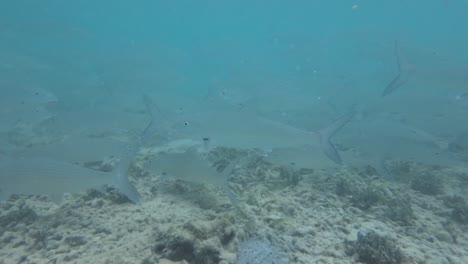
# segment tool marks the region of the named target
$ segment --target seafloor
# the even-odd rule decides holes
[[[67,195],[60,206],[44,197],[16,195],[0,206],[0,263],[195,263],[200,264],[223,263],[377,263],[468,263],[468,207],[465,195],[468,189],[468,171],[454,167],[435,167],[406,161],[388,160],[386,166],[395,179],[390,181],[385,179],[373,167],[359,168],[347,167],[323,170],[277,167],[267,162],[253,150],[242,150],[217,148],[206,154],[208,159],[222,167],[239,157],[245,157],[242,165],[235,168],[229,180],[229,186],[237,198],[229,198],[221,188],[171,179],[163,183],[160,176],[144,170],[141,164],[147,155],[155,155],[151,150],[142,151],[130,170],[132,179],[144,198],[142,204],[134,204],[113,188],[90,190],[85,193]]]

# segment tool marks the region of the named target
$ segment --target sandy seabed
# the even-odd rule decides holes
[[[248,157],[248,162],[234,170],[229,180],[229,186],[237,198],[231,201],[221,188],[177,180],[161,181],[161,176],[144,170],[140,161],[145,157],[141,155],[131,168],[132,180],[144,198],[141,204],[132,203],[114,189],[90,190],[85,193],[67,195],[60,206],[44,197],[16,195],[0,206],[0,263],[133,263],[146,264],[193,263],[200,264],[221,263],[337,263],[468,263],[468,206],[466,201],[468,173],[461,168],[436,167],[402,161],[388,161],[388,167],[397,178],[392,181],[384,180],[374,168],[339,168],[327,170],[299,169],[273,166],[251,151],[219,148],[208,154],[213,163],[220,164],[242,154]],[[269,256],[260,256],[265,249],[252,247],[250,253],[240,250],[242,243],[258,237],[268,242],[264,247],[271,247],[282,258],[269,262]]]

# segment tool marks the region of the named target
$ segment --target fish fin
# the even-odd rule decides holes
[[[117,184],[117,188],[132,201],[137,204],[141,203],[141,197],[139,193],[135,187],[130,181],[127,175],[128,174],[121,171],[117,173],[117,180],[118,180]]]
[[[124,152],[122,157],[116,169],[116,180],[115,185],[119,190],[121,192],[125,195],[131,200],[135,203],[139,204],[141,201],[141,197],[139,193],[133,184],[128,177],[128,171],[131,164],[132,159],[136,156],[138,149],[138,145],[129,145]]]
[[[415,70],[414,65],[412,65],[402,53],[401,50],[400,46],[399,41],[395,41],[395,47],[394,45],[396,59],[398,68],[398,73],[396,77],[387,85],[382,94],[382,97],[386,97],[385,96],[390,94],[398,88],[404,85]]]
[[[150,117],[150,121],[147,125],[143,131],[141,138],[142,142],[146,143],[156,135],[161,136],[161,129],[163,118],[162,113],[154,101],[149,95],[145,94],[143,94],[142,98],[145,106],[146,112]]]
[[[400,74],[407,74],[411,73],[415,71],[415,67],[402,52],[401,49],[399,42],[400,41],[395,41],[395,55],[397,59],[398,66],[398,70]]]
[[[351,111],[337,119],[328,126],[323,129],[315,132],[318,134],[322,150],[327,157],[336,163],[342,165],[342,160],[340,155],[333,143],[331,142],[331,138],[339,131],[353,118],[356,113],[354,106]]]
[[[240,165],[241,159],[242,158],[237,158],[234,160],[230,162],[223,170],[220,174],[220,177],[223,177],[224,181],[223,187],[223,191],[230,201],[235,207],[239,207],[239,202],[238,198],[232,190],[229,185],[229,179],[236,166]]]
[[[342,165],[342,159],[339,153],[333,143],[329,140],[324,139],[322,135],[320,142],[320,143],[322,150],[327,157],[331,160],[337,164]]]
[[[155,119],[157,115],[161,113],[161,112],[158,107],[154,101],[149,95],[145,94],[143,94],[142,97],[147,113],[151,116],[152,119]]]
[[[347,113],[338,118],[329,125],[321,130],[317,131],[324,139],[329,140],[343,127],[355,116],[356,112],[355,106],[353,106],[351,110]]]

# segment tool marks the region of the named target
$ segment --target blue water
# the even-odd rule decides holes
[[[28,166],[45,157],[54,161],[44,167],[48,168],[58,160],[76,164],[110,159],[116,176],[111,182],[123,191],[131,189],[134,198],[134,182],[127,181],[129,163],[138,158],[138,150],[165,146],[179,140],[191,140],[201,154],[220,147],[257,152],[275,165],[293,164],[299,169],[336,170],[371,166],[384,181],[393,183],[401,181],[400,171],[389,168],[392,160],[465,171],[468,158],[467,122],[468,96],[468,3],[460,0],[399,1],[328,1],[306,0],[288,1],[203,1],[171,0],[112,1],[6,0],[0,3],[0,191],[3,201],[13,194],[59,195],[84,191],[69,186],[97,187],[75,178],[66,180],[67,186],[52,185],[49,173]],[[445,195],[466,196],[466,178],[458,177],[459,184],[444,182]],[[17,181],[11,177],[19,172],[4,162],[6,157],[21,161],[29,174]],[[150,202],[153,198],[146,192],[137,203]],[[32,187],[29,177],[39,177],[41,184]],[[394,80],[402,83],[385,92]],[[243,163],[231,157],[231,162]]]
[[[18,1],[2,4],[2,49],[11,56],[2,61],[14,60],[14,56],[26,56],[51,66],[51,70],[38,72],[29,69],[28,78],[34,78],[62,97],[69,96],[70,90],[91,91],[96,89],[89,84],[97,79],[106,84],[98,90],[106,90],[159,91],[159,97],[166,95],[198,98],[215,85],[214,80],[251,93],[259,90],[266,98],[271,90],[291,91],[291,96],[298,96],[296,90],[320,93],[346,93],[349,100],[373,100],[394,70],[392,46],[395,40],[400,40],[421,66],[421,76],[444,70],[441,79],[454,72],[462,75],[467,54],[462,52],[466,45],[463,6],[462,1],[443,1],[407,2],[401,1],[387,3],[371,2],[297,1],[293,4],[286,4],[281,1],[228,2],[208,1],[194,3],[189,1],[150,1],[132,5],[125,0],[98,5],[93,1],[77,1],[73,3],[58,1]],[[447,83],[444,90],[463,89],[462,84]],[[426,94],[430,88],[420,87],[411,89]]]

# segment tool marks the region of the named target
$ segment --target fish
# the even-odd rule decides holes
[[[56,113],[53,118],[42,123],[41,125],[52,131],[58,131],[66,135],[81,136],[83,135],[97,137],[108,136],[111,134],[114,136],[121,136],[129,131],[141,131],[143,127],[147,127],[147,120],[146,116],[139,113],[132,113],[109,108],[86,107],[78,110],[62,111]]]
[[[9,157],[28,158],[41,157],[69,162],[76,164],[84,164],[87,162],[94,162],[121,156],[127,149],[128,142],[109,138],[100,138],[70,135],[58,141],[43,145],[40,144],[31,146],[25,149],[21,148],[8,152]]]
[[[185,149],[180,149],[174,152],[160,152],[150,159],[144,164],[144,169],[150,172],[160,175],[162,180],[175,179],[189,182],[202,184],[208,187],[213,187],[221,190],[234,205],[238,205],[238,200],[230,188],[228,182],[229,177],[235,166],[241,163],[240,159],[233,160],[224,168],[220,171],[213,163],[208,160],[206,155],[193,147]]]
[[[176,152],[160,152],[153,158],[152,158],[145,163],[145,169],[163,176],[163,180],[170,178],[180,179],[186,181],[191,181],[204,183],[209,185],[220,186],[224,185],[225,180],[218,176],[219,174],[214,167],[210,165],[209,161],[202,156],[194,149],[189,149]]]
[[[94,156],[93,148],[100,148],[96,152],[115,150],[114,144],[107,139],[85,138],[78,137],[74,139],[42,148],[38,147],[12,154],[8,152],[0,158],[0,195],[4,199],[15,193],[47,195],[55,201],[59,202],[64,192],[79,192],[94,187],[110,183],[115,186],[133,202],[140,203],[141,197],[138,191],[128,178],[128,170],[142,145],[145,134],[146,128],[137,140],[125,144],[120,160],[115,169],[109,172],[96,171],[78,164],[85,163],[84,158]],[[151,118],[146,127],[156,123],[153,113],[148,112]],[[84,145],[93,146],[86,150]],[[70,154],[60,156],[61,152]],[[63,150],[72,150],[76,148],[76,152]]]
[[[68,162],[47,158],[38,157],[30,158],[13,158],[6,156],[0,157],[0,200],[5,200],[12,194],[45,195],[49,197],[55,202],[60,203],[64,193],[74,193],[84,191],[90,188],[108,184],[112,184],[119,188],[121,192],[134,201],[138,198],[129,190],[133,190],[132,185],[122,177],[116,176],[120,171],[111,173],[94,170],[87,168]]]
[[[0,130],[7,131],[11,129],[18,124],[26,124],[32,127],[37,125],[55,116],[46,108],[51,104],[56,103],[58,100],[54,93],[39,87],[18,87],[12,84],[6,83],[0,83],[0,88],[2,91],[2,95],[0,98]]]
[[[179,128],[177,137],[181,138],[198,139],[209,138],[211,147],[218,146],[261,150],[265,153],[275,153],[275,151],[286,149],[295,149],[306,148],[315,165],[319,166],[326,165],[331,165],[326,161],[331,161],[335,164],[341,164],[342,160],[331,139],[338,132],[351,120],[356,111],[352,111],[331,123],[329,126],[316,132],[302,129],[257,115],[245,112],[231,111],[224,112],[220,111],[209,111],[190,116],[185,117],[189,125]]]
[[[46,106],[44,105],[55,103],[59,101],[55,94],[48,90],[40,87],[35,87],[25,86],[27,87],[18,86],[13,83],[3,82],[5,83],[0,83],[0,85],[2,92],[2,96],[0,97],[1,109],[8,107],[15,109],[29,109],[29,107]]]
[[[382,115],[377,118],[373,119],[367,118],[361,121],[359,125],[361,127],[363,134],[354,127],[341,137],[341,141],[343,145],[352,145],[351,151],[347,151],[344,155],[347,165],[358,166],[365,166],[370,165],[376,168],[382,168],[382,160],[398,160],[416,162],[425,164],[445,166],[460,165],[460,161],[456,160],[449,150],[449,142],[445,139],[423,129],[399,121],[386,119]]]
[[[402,55],[400,46],[398,41],[395,41],[395,56],[397,61],[398,71],[397,76],[387,85],[382,94],[382,97],[384,97],[391,94],[392,93],[400,87],[406,84],[407,82],[413,74],[415,70],[413,66],[409,63],[403,55]]]

